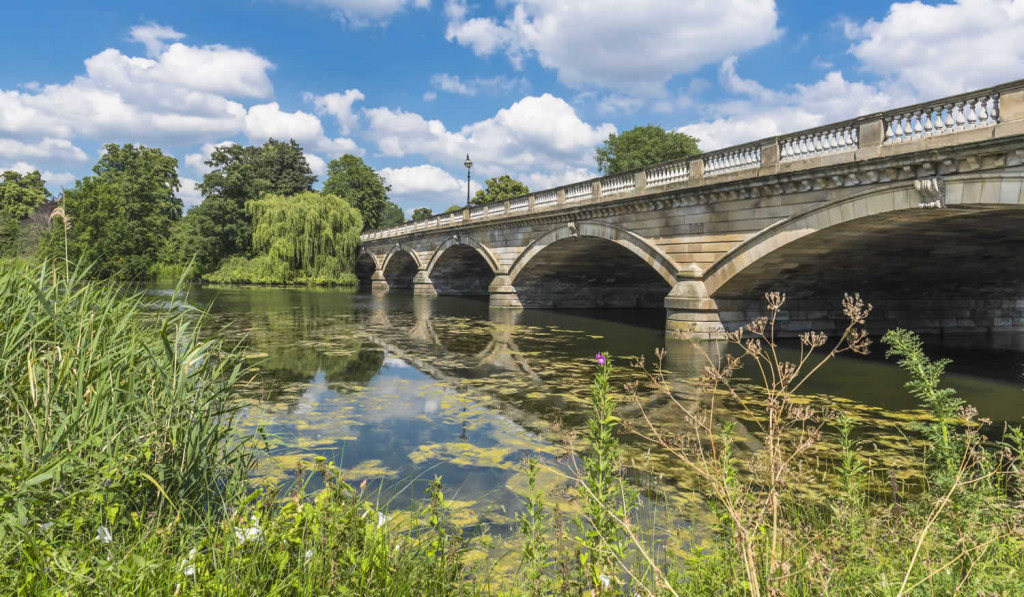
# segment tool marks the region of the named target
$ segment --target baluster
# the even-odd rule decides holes
[[[975,108],[976,100],[972,99],[967,101],[967,126],[972,128],[976,126],[978,118],[975,113]]]
[[[903,133],[903,129],[901,124],[902,116],[899,116],[894,119],[894,129],[893,133],[894,137],[894,141],[898,141],[902,140]]]
[[[988,103],[988,96],[983,96],[979,99],[978,104],[977,114],[978,116],[979,124],[987,124],[989,117],[986,107]]]
[[[932,108],[924,111],[926,117],[923,128],[925,134],[930,136],[933,131],[933,122],[934,114]]]
[[[992,97],[992,107],[990,111],[990,117],[993,123],[998,123],[999,103],[999,93],[994,93]]]
[[[912,117],[914,121],[914,126],[913,130],[914,136],[920,136],[924,131],[921,119],[924,112],[919,110],[914,113]]]
[[[944,128],[951,130],[955,127],[954,112],[954,104],[946,104],[944,107],[946,113],[944,121]]]
[[[954,103],[954,108],[956,112],[954,119],[955,124],[955,128],[963,128],[966,122],[964,117],[963,110],[963,106],[964,102],[960,101]]]

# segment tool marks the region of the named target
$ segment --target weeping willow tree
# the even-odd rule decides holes
[[[351,272],[362,226],[361,214],[345,200],[334,195],[309,191],[289,196],[267,195],[257,200],[247,202],[246,208],[253,221],[253,246],[274,261],[285,264],[300,276],[338,279],[344,272]]]

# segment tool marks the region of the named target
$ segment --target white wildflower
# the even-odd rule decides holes
[[[611,582],[611,578],[608,576],[603,574],[598,576],[598,579],[601,585],[602,590],[610,588]]]
[[[304,558],[306,563],[308,563],[312,560],[314,553],[313,549],[309,549],[305,551]]]
[[[383,527],[392,517],[387,516],[380,512],[377,512],[378,520],[377,524],[377,528]]]
[[[112,535],[109,529],[104,526],[100,526],[97,530],[97,540],[98,540],[106,544],[112,543]]]
[[[240,526],[235,529],[235,535],[238,542],[243,543],[251,539],[258,539],[261,535],[261,529],[259,520],[256,516],[252,516],[250,520],[251,524],[248,526]]]
[[[54,522],[49,522],[45,523],[39,524],[39,528],[44,532],[48,531],[48,530],[54,526]]]
[[[182,571],[185,576],[192,576],[195,574],[195,570],[194,559],[197,552],[196,548],[192,548],[189,553],[187,557],[182,561],[181,565]]]

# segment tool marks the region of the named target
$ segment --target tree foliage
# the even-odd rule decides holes
[[[458,205],[452,205],[443,212],[444,213],[449,213],[461,211],[464,209],[464,206]]]
[[[275,260],[286,264],[293,270],[310,276],[335,277],[352,270],[355,252],[362,229],[360,213],[343,199],[333,195],[314,192],[306,192],[294,196],[272,195],[247,203],[247,210],[254,222],[253,243],[256,249]]]
[[[206,163],[212,169],[196,187],[205,198],[202,204],[192,209],[174,229],[160,259],[169,263],[184,264],[195,258],[195,265],[199,273],[211,271],[224,259],[233,255],[248,256],[252,254],[252,219],[245,207],[246,203],[267,194],[287,196],[310,191],[317,177],[312,173],[300,145],[293,140],[286,143],[271,138],[262,146],[227,145],[217,148]]]
[[[328,173],[323,189],[324,193],[335,195],[345,199],[361,213],[364,230],[382,227],[383,216],[389,202],[387,194],[391,189],[386,180],[357,156],[346,154],[331,161],[328,165]]]
[[[412,222],[421,221],[430,218],[433,214],[431,208],[421,207],[415,209],[412,215]]]
[[[390,201],[387,201],[382,211],[381,220],[379,224],[379,228],[386,228],[400,224],[405,223],[405,216],[403,211],[400,206]]]
[[[50,197],[39,170],[24,174],[13,171],[6,171],[0,174],[0,255],[9,255],[13,253],[20,223],[27,218]]]
[[[525,195],[529,193],[529,188],[523,183],[507,175],[504,175],[486,180],[486,188],[477,191],[470,203],[476,205],[483,205]]]
[[[156,260],[157,253],[170,231],[172,224],[181,218],[182,202],[175,194],[179,187],[176,158],[165,155],[158,149],[141,146],[108,144],[104,154],[93,168],[94,175],[77,181],[75,187],[64,194],[64,210],[70,222],[68,249],[70,256],[93,264],[92,274],[102,277],[113,276],[135,278],[146,276]]]
[[[683,133],[668,131],[657,125],[636,126],[619,134],[611,133],[608,138],[596,151],[596,159],[599,171],[605,175],[612,175],[667,161],[681,158],[699,153],[698,139]]]

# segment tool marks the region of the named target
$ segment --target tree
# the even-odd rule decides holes
[[[65,192],[63,209],[70,222],[68,249],[70,255],[93,265],[92,273],[99,277],[117,276],[131,278],[146,276],[155,262],[158,251],[169,233],[173,223],[181,218],[182,202],[175,194],[179,187],[176,158],[164,155],[160,149],[142,146],[107,144],[104,154],[93,168],[94,175],[77,181],[74,188]]]
[[[362,214],[364,230],[382,227],[382,218],[388,199],[388,193],[391,189],[385,178],[363,162],[360,157],[346,154],[329,162],[327,179],[324,184],[323,192],[344,198]]]
[[[229,145],[216,148],[206,163],[212,169],[196,187],[205,197],[203,203],[192,209],[173,230],[167,246],[160,256],[163,261],[183,265],[194,259],[199,274],[214,270],[222,260],[231,255],[249,256],[252,251],[252,220],[245,208],[246,202],[257,199],[265,194],[288,196],[310,191],[317,177],[312,173],[300,145],[293,140],[286,143],[271,138],[262,146]]]
[[[405,217],[404,212],[401,207],[391,201],[387,201],[382,211],[381,220],[379,224],[379,228],[386,228],[400,224],[405,223]]]
[[[45,187],[45,183],[38,170],[23,175],[14,171],[6,171],[0,174],[0,255],[12,255],[15,251],[15,240],[18,235],[20,223],[27,218],[51,196]]]
[[[415,209],[412,215],[412,221],[416,222],[430,218],[433,214],[431,208],[421,207]]]
[[[362,229],[360,213],[345,200],[331,194],[312,192],[306,192],[292,196],[271,194],[247,203],[246,209],[254,221],[253,244],[255,248],[275,260],[285,263],[294,271],[304,275],[337,279],[344,272],[351,272]]]
[[[612,175],[700,153],[697,145],[700,140],[683,133],[665,131],[661,126],[652,125],[635,127],[618,135],[611,133],[608,138],[596,151],[596,159],[599,171],[606,175]]]
[[[443,212],[445,213],[449,213],[461,211],[464,209],[464,206],[458,205],[452,205]]]
[[[474,205],[482,205],[504,200],[519,196],[525,195],[529,193],[529,188],[521,182],[512,178],[508,175],[503,175],[499,177],[486,180],[486,188],[477,191],[470,203]]]

